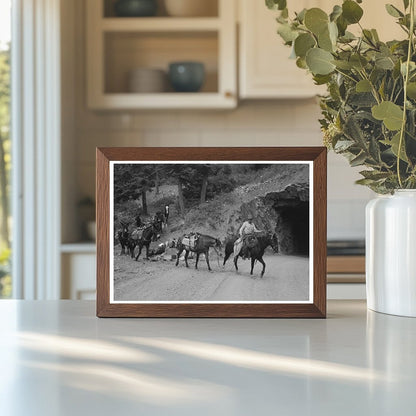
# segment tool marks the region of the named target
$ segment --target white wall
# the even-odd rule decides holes
[[[87,195],[93,196],[95,191],[95,146],[302,146],[321,145],[322,141],[318,121],[320,114],[316,100],[266,101],[242,102],[235,111],[155,111],[127,112],[93,112],[86,109],[85,70],[85,30],[83,0],[75,0],[75,27],[66,30],[73,30],[74,41],[70,48],[64,49],[64,54],[73,59],[65,59],[69,68],[64,68],[67,85],[66,92],[71,95],[75,91],[75,109],[71,134],[74,138],[70,145],[64,146],[65,152],[63,158],[65,166],[70,166],[76,177],[64,179],[75,190],[73,199],[65,202],[64,211],[73,212],[76,200]],[[365,188],[353,184],[358,177],[357,170],[351,169],[343,158],[330,153],[328,164],[328,238],[359,238],[364,236],[364,205],[373,195]],[[64,241],[75,238],[70,226],[63,236]]]

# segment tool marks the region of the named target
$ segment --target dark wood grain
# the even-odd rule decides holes
[[[96,262],[97,277],[96,275],[97,298],[97,316],[103,316],[102,311],[106,310],[109,304],[110,294],[110,269],[109,244],[110,213],[109,186],[110,182],[109,171],[109,160],[99,148],[96,151],[96,224],[97,230],[96,249],[97,257]]]
[[[191,148],[97,148],[97,155],[96,197],[97,205],[97,317],[166,317],[257,318],[326,318],[326,214],[327,210],[326,187],[327,176],[326,165],[327,150],[323,147],[258,147],[218,148],[205,147]],[[169,304],[110,304],[110,267],[109,238],[110,234],[109,161],[147,161],[292,161],[313,161],[313,207],[314,211],[313,222],[313,255],[314,273],[313,304],[261,304],[257,303],[223,304],[208,303],[198,304],[187,303]]]
[[[320,153],[313,160],[313,171],[314,175],[313,182],[313,204],[314,208],[313,215],[313,235],[314,241],[313,245],[314,249],[313,257],[314,271],[314,304],[322,315],[322,317],[326,317],[326,290],[327,246],[327,152],[326,148],[321,148]]]

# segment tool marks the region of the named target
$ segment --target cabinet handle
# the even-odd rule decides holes
[[[226,98],[232,98],[234,97],[234,93],[231,91],[225,91],[224,95],[225,95]]]

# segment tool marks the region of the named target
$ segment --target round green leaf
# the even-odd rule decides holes
[[[303,23],[307,9],[303,8],[305,9],[303,9],[298,13],[295,12],[296,16],[296,20],[297,20],[302,23]]]
[[[318,41],[319,47],[329,52],[333,52],[335,49],[337,41],[338,33],[338,29],[336,23],[333,22],[329,22],[326,27],[325,30],[318,35]]]
[[[371,92],[371,83],[367,80],[364,79],[364,80],[359,81],[356,85],[356,91],[359,92]]]
[[[407,70],[407,66],[406,62],[402,62],[400,68],[401,73],[404,78],[406,75]],[[414,62],[410,61],[409,66],[409,73],[416,71],[416,65]]]
[[[352,65],[347,61],[339,60],[335,60],[333,61],[332,61],[336,67],[342,70],[348,70],[352,69]]]
[[[358,54],[353,54],[350,58],[349,62],[350,62],[353,67],[359,70],[363,69],[368,63],[368,61],[362,56]]]
[[[358,23],[363,15],[363,10],[355,1],[351,0],[347,0],[343,3],[342,8],[343,11],[342,15],[346,21],[350,24]]]
[[[323,10],[319,8],[312,8],[307,10],[305,14],[304,23],[307,28],[316,35],[318,35],[326,30],[329,19],[327,14]]]
[[[338,18],[336,21],[337,26],[340,36],[344,36],[346,32],[347,26],[348,28],[348,23],[345,18],[342,15],[338,17]]]
[[[416,82],[412,82],[407,84],[407,94],[408,98],[415,100],[416,100]]]
[[[302,69],[307,69],[306,61],[305,58],[301,57],[298,57],[296,61],[297,68],[298,67]]]
[[[335,5],[331,14],[330,13],[330,18],[331,22],[335,22],[342,13],[342,7],[338,5]]]
[[[400,130],[402,125],[403,111],[400,106],[397,105],[390,101],[384,101],[379,104],[372,107],[372,114],[375,119],[383,121],[385,125],[388,129],[393,131]]]
[[[298,32],[292,29],[291,25],[284,23],[286,24],[280,24],[277,31],[278,33],[286,43],[289,43],[295,40],[298,35]]]
[[[310,71],[314,74],[322,75],[326,75],[334,71],[335,67],[336,66],[332,63],[333,59],[333,55],[331,53],[319,48],[313,48],[308,51],[306,55],[306,62]]]
[[[327,29],[326,31],[322,32],[318,35],[318,44],[320,48],[325,50],[332,53],[334,45],[333,44],[330,37],[329,30]]]
[[[285,9],[287,4],[286,0],[266,0],[266,5],[269,9],[276,10],[281,10]]]
[[[390,4],[386,4],[385,7],[388,13],[392,16],[397,18],[402,17],[405,15],[398,9],[394,6]]]
[[[376,29],[371,29],[371,31],[373,38],[376,42],[379,42],[380,40]]]
[[[391,70],[394,68],[395,64],[392,58],[393,57],[391,57],[380,56],[375,59],[375,64],[378,68],[386,70]]]
[[[383,140],[384,144],[391,146],[391,150],[396,157],[399,156],[400,159],[406,162],[408,162],[408,158],[406,152],[405,146],[405,142],[403,139],[401,147],[399,145],[400,145],[400,132],[398,132],[392,139],[390,142],[384,141]],[[399,147],[400,147],[400,157],[399,154]]]
[[[317,74],[313,76],[313,79],[316,85],[322,85],[330,83],[331,79],[331,75],[321,75]]]
[[[294,48],[296,55],[296,56],[304,58],[309,49],[313,48],[314,47],[316,43],[314,38],[308,33],[304,33],[299,35],[296,39],[294,43]]]
[[[334,46],[336,44],[338,36],[338,28],[336,24],[337,23],[331,22],[328,25],[329,35]]]

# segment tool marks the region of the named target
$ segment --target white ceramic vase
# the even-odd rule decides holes
[[[369,202],[366,208],[366,275],[367,305],[369,309],[379,312],[396,315],[416,317],[416,190],[398,190],[391,196],[381,196]]]

